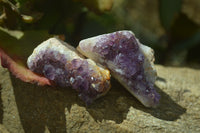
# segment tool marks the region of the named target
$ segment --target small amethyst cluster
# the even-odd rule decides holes
[[[33,65],[29,65],[29,68],[33,71],[39,74],[43,75],[50,80],[55,82],[58,85],[63,87],[68,86],[70,86],[69,79],[69,70],[67,70],[66,64],[67,60],[64,56],[64,55],[59,54],[59,52],[51,50],[52,49],[47,49],[44,51],[40,51],[38,55],[36,57],[34,61],[35,62],[31,64]]]
[[[73,59],[70,55],[70,58],[58,51],[53,48],[47,48],[38,52],[33,61],[31,56],[29,60],[31,60],[28,64],[29,67],[32,71],[45,76],[47,78],[52,81],[57,85],[61,86],[62,87],[67,87],[72,86],[72,88],[76,90],[79,94],[79,97],[87,104],[89,104],[100,95],[101,95],[106,92],[110,88],[109,84],[109,80],[104,82],[102,77],[95,73],[95,69],[90,66],[92,65],[88,63],[88,60],[79,58],[75,58]]]
[[[144,59],[146,58],[142,52],[141,51],[138,42],[132,32],[126,31],[119,31],[121,32],[116,32],[108,34],[101,35],[96,37],[90,38],[83,41],[79,44],[79,49],[81,53],[85,54],[86,57],[92,58],[98,62],[99,62],[104,65],[110,70],[112,75],[120,81],[128,90],[130,92],[147,107],[152,107],[156,106],[159,102],[160,96],[155,90],[153,82],[147,80],[145,75],[145,71],[143,66],[144,64]],[[87,45],[88,43],[88,47],[92,47],[93,48],[86,52],[89,48],[87,50]],[[94,58],[92,54],[96,55]],[[89,53],[91,54],[86,54]]]

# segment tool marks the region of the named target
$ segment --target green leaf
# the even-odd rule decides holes
[[[21,31],[15,30],[11,30],[4,28],[0,27],[0,31],[2,31],[10,35],[11,36],[17,38],[15,39],[19,39],[25,34]]]
[[[166,30],[168,31],[173,23],[175,19],[178,14],[179,13],[180,13],[182,2],[182,0],[160,0],[159,7],[160,17],[161,23],[165,29]]]
[[[24,31],[23,33],[24,35],[19,39],[18,39],[15,37],[11,36],[3,31],[0,30],[0,48],[2,48],[9,56],[14,57],[14,56],[22,58],[26,60],[26,59],[32,52],[35,47],[43,41],[44,41],[50,37],[51,36],[47,33],[49,32],[44,30],[30,31]]]

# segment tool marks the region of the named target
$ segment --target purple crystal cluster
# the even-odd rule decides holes
[[[67,57],[64,53],[63,55],[60,51],[50,47],[45,48],[47,49],[43,49],[38,52],[35,56],[34,60],[30,58],[28,65],[31,70],[36,73],[43,75],[47,78],[54,82],[58,85],[62,87],[72,86],[72,88],[76,90],[79,94],[79,96],[86,104],[90,104],[92,101],[108,91],[110,87],[110,83],[109,80],[105,79],[102,78],[99,71],[95,71],[97,66],[91,66],[91,64],[89,64],[87,59],[76,58],[72,59],[70,59],[74,57]]]
[[[139,47],[136,40],[134,36],[132,36],[129,38],[126,36],[118,32],[113,33],[109,34],[108,34],[101,38],[96,44],[93,49],[93,52],[98,53],[105,62],[103,63],[108,64],[107,62],[109,61],[113,62],[114,66],[111,66],[107,65],[108,69],[110,67],[115,67],[111,69],[114,71],[127,79],[136,77],[136,75],[141,75],[142,71],[143,71],[141,65],[142,65],[144,61],[144,57],[142,53],[140,52],[139,51]]]
[[[147,107],[156,107],[159,102],[160,96],[156,91],[154,87],[154,83],[156,78],[156,71],[153,64],[154,60],[153,51],[152,49],[140,43],[139,42],[131,31],[120,31],[112,33],[101,35],[83,40],[80,42],[78,48],[77,46],[78,51],[90,59],[84,59],[76,52],[74,48],[63,42],[55,38],[50,39],[44,42],[37,47],[29,58],[27,63],[29,68],[33,71],[46,77],[50,80],[54,82],[58,85],[64,87],[70,86],[74,89],[79,92],[79,97],[88,104],[89,104],[95,99],[105,94],[110,88],[110,75],[109,71],[97,65],[94,61],[98,62],[98,63],[107,68],[111,71],[112,76],[116,78],[124,87],[142,103]],[[95,61],[90,60],[92,59]]]
[[[130,92],[140,101],[146,106],[149,107],[154,107],[159,103],[160,95],[155,91],[154,84],[153,82],[147,80],[145,75],[145,71],[143,66],[145,57],[143,53],[140,51],[138,42],[132,32],[124,31],[120,31],[122,32],[116,32],[108,34],[98,36],[91,39],[92,41],[88,39],[84,40],[86,41],[79,44],[81,51],[81,45],[84,44],[85,50],[87,45],[86,44],[88,40],[89,44],[88,47],[94,47],[89,52],[94,54],[97,59],[92,58],[104,65],[110,70],[112,75],[120,81],[128,90]],[[90,58],[90,55],[86,55],[86,56]]]

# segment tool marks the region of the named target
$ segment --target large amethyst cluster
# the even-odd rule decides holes
[[[28,58],[28,67],[33,71],[39,74],[43,75],[50,80],[54,82],[58,85],[62,87],[72,86],[79,94],[79,97],[88,104],[89,104],[95,99],[100,96],[104,94],[108,91],[110,87],[110,83],[109,81],[110,75],[108,70],[98,67],[92,60],[86,59],[81,58],[74,50],[73,52],[74,49],[69,46],[69,44],[67,48],[67,44],[55,38],[52,38],[48,40],[39,45],[34,51],[32,55]]]
[[[152,50],[141,44],[139,42],[135,37],[133,33],[129,31],[120,31],[116,32],[102,35],[83,40],[80,43],[78,49],[82,54],[106,66],[110,70],[112,75],[122,83],[128,91],[132,94],[147,107],[155,107],[159,103],[160,95],[156,92],[154,88],[154,84],[155,78],[151,78],[151,75],[155,77],[155,73],[154,69],[152,65],[153,60],[146,56],[152,56]]]

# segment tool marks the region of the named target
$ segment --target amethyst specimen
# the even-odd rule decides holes
[[[110,70],[112,75],[133,95],[147,107],[155,107],[159,103],[160,95],[155,91],[154,84],[156,77],[156,73],[155,69],[153,65],[154,60],[153,51],[152,49],[139,43],[139,42],[131,31],[120,31],[112,33],[101,35],[83,40],[79,43],[78,50],[84,55],[105,66]]]
[[[36,73],[43,75],[50,80],[54,82],[58,85],[62,87],[68,87],[72,86],[72,88],[76,90],[79,94],[79,96],[86,104],[90,104],[92,101],[101,96],[105,94],[110,88],[110,75],[109,71],[99,66],[97,66],[95,62],[89,59],[84,59],[78,55],[73,47],[60,40],[55,38],[51,38],[41,44],[36,48],[34,50],[31,56],[29,57],[27,62],[29,69]]]

